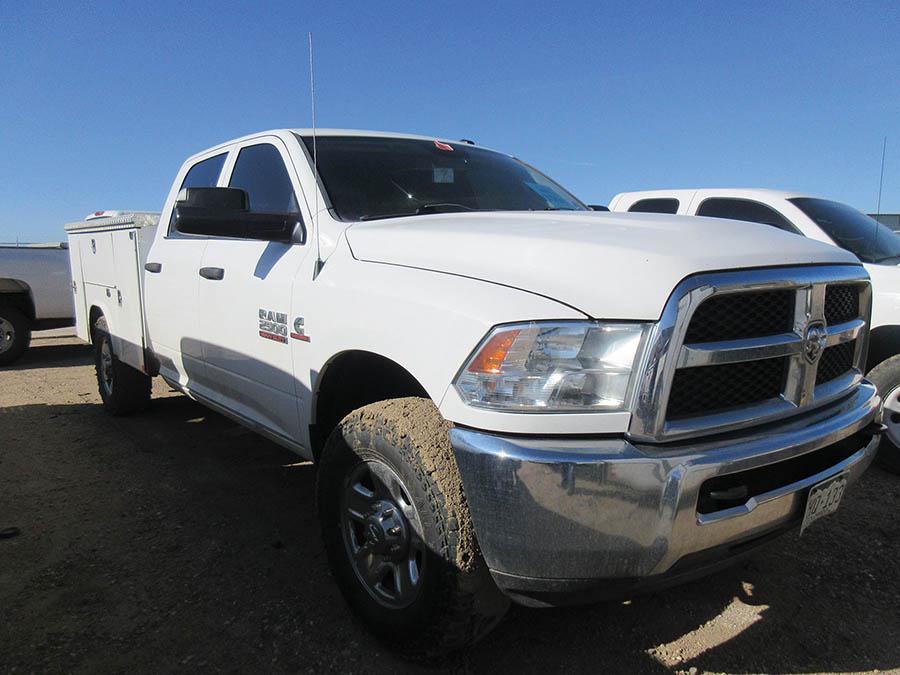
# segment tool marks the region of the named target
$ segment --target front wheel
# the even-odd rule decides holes
[[[376,403],[359,409],[347,416],[329,437],[320,460],[317,483],[317,504],[325,546],[334,576],[346,600],[370,630],[402,652],[420,657],[439,654],[476,642],[500,620],[510,604],[495,586],[479,550],[449,438],[449,426],[429,399],[407,398]]]
[[[900,474],[900,355],[895,355],[879,364],[869,372],[868,377],[876,386],[883,402],[883,421],[887,428],[880,443],[877,460],[887,470]]]
[[[31,337],[31,324],[27,317],[15,307],[0,303],[0,366],[11,364],[23,355],[30,343]]]
[[[140,371],[120,361],[115,353],[105,317],[100,316],[94,324],[93,339],[95,350],[95,368],[100,395],[105,409],[113,415],[123,415],[142,410],[148,406],[151,396],[152,378]]]

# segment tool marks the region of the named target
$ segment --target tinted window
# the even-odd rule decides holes
[[[179,189],[201,187],[216,187],[216,186],[227,156],[227,152],[222,154],[203,160],[193,165],[185,176]],[[168,230],[168,234],[173,234],[174,218],[175,214],[173,209],[170,218]]]
[[[643,199],[636,202],[629,208],[629,212],[638,212],[657,213],[676,214],[679,207],[679,200],[671,198],[655,198],[653,199]]]
[[[731,219],[769,225],[794,233],[799,233],[797,229],[780,214],[773,209],[761,203],[749,200],[728,198],[709,198],[702,202],[695,215]]]
[[[343,220],[362,220],[423,214],[468,211],[586,210],[586,206],[543,174],[512,157],[462,143],[447,144],[439,141],[397,138],[336,136],[325,136],[316,138],[318,171],[335,211]],[[303,137],[309,153],[313,155],[312,139]]]
[[[224,153],[199,162],[191,167],[184,179],[181,188],[206,187],[215,187],[225,161],[227,153]]]
[[[293,187],[282,157],[277,148],[269,143],[246,147],[240,150],[230,181],[230,186],[243,189],[248,193],[250,210],[254,212],[275,213],[297,213],[299,209]]]
[[[851,251],[863,262],[897,264],[900,260],[900,235],[872,218],[845,204],[822,199],[810,198],[795,198],[789,200],[805,213],[841,247]]]

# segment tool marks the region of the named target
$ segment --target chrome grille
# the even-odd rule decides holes
[[[861,382],[872,293],[865,272],[858,266],[812,266],[701,275],[687,279],[673,293],[654,336],[638,389],[629,435],[643,440],[665,440],[729,430],[766,422],[823,404],[849,392]]]

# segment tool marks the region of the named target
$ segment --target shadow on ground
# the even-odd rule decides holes
[[[51,341],[35,339],[22,357],[11,365],[0,368],[0,373],[7,371],[35,370],[45,368],[52,368],[81,365],[92,363],[93,355],[92,347],[86,343],[70,341],[60,345],[58,340]]]
[[[633,601],[562,610],[513,609],[497,630],[468,652],[435,664],[411,664],[400,660],[375,641],[351,618],[329,575],[314,515],[314,466],[183,397],[156,398],[148,412],[129,418],[109,418],[96,403],[40,404],[0,408],[0,527],[19,526],[20,536],[0,542],[0,670],[105,672],[110,671],[367,671],[653,672],[677,668],[735,672],[786,671],[857,671],[900,667],[900,571],[899,479],[873,468],[850,495],[841,511],[800,538],[793,533],[740,566],[698,582]],[[35,354],[30,369],[49,363],[85,365],[82,351],[76,348]]]

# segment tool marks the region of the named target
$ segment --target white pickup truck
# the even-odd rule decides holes
[[[233,140],[191,157],[181,166],[161,212],[67,224],[77,300],[77,334],[95,344],[100,396],[112,414],[135,411],[148,404],[152,375],[318,464],[317,509],[332,571],[348,602],[373,631],[402,650],[433,652],[459,647],[482,636],[500,619],[511,600],[534,607],[586,602],[666,585],[715,570],[793,527],[803,528],[837,508],[844,490],[871,464],[881,431],[877,390],[864,377],[871,295],[868,275],[853,255],[836,247],[737,222],[596,213],[540,172],[514,158],[467,142],[373,132],[280,130]]]
[[[74,325],[74,315],[69,257],[65,244],[41,244],[18,246],[0,246],[0,366],[11,364],[22,356],[30,344],[32,331],[60,328]]]
[[[665,213],[733,219],[770,226],[844,248],[857,256],[870,276],[873,290],[870,344],[864,372],[882,394],[886,428],[878,458],[883,467],[900,474],[900,235],[874,219],[845,204],[799,193],[768,189],[735,189],[721,188],[660,190],[621,193],[615,196],[610,205],[612,211],[639,213]]]

